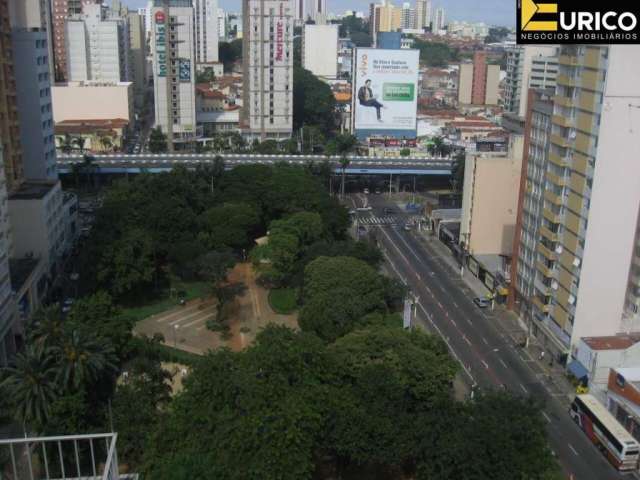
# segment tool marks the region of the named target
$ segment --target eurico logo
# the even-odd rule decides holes
[[[588,4],[579,9],[574,8],[580,4],[571,0],[552,2],[537,2],[533,0],[518,0],[517,25],[517,43],[524,44],[535,44],[552,43],[563,44],[581,43],[614,44],[618,43],[627,44],[638,43],[640,39],[640,30],[638,26],[640,11],[639,7],[629,8],[629,3],[625,2],[624,7],[617,9],[610,5],[605,9],[592,9]]]

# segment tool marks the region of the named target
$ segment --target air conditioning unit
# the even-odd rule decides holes
[[[573,263],[573,264],[575,267],[579,267],[581,263],[581,260],[578,258],[574,258]]]
[[[576,300],[575,296],[574,295],[570,295],[569,294],[568,301],[570,305],[574,305]]]
[[[552,289],[554,290],[558,290],[559,285],[557,281],[552,281],[551,286]]]
[[[561,254],[563,251],[563,246],[561,245],[557,245],[555,251],[557,254]]]
[[[576,134],[575,130],[571,130],[569,133],[569,139],[574,140],[576,138]]]

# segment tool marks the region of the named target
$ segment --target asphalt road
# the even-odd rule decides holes
[[[404,281],[419,300],[417,322],[428,330],[437,333],[446,340],[452,354],[463,366],[465,380],[469,385],[475,383],[481,388],[505,388],[519,395],[532,396],[544,404],[543,415],[547,423],[550,445],[568,477],[577,480],[601,480],[631,478],[620,474],[611,466],[570,418],[567,412],[566,396],[546,381],[544,372],[515,340],[525,332],[508,331],[493,312],[479,309],[473,302],[462,281],[435,253],[431,247],[413,231],[391,226],[370,226],[377,230],[376,234],[392,271]],[[374,209],[369,212],[360,212],[359,216],[384,216],[384,207],[397,207],[387,201],[383,195],[369,195],[368,202]],[[363,206],[363,197],[351,198],[359,206]]]

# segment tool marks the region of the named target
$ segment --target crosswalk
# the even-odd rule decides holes
[[[359,219],[359,225],[396,225],[401,223],[401,221],[398,217],[392,216],[384,216],[380,217],[374,216],[368,217],[363,217]]]

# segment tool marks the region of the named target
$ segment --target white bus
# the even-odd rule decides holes
[[[640,444],[632,436],[595,397],[589,394],[576,396],[569,410],[571,416],[593,442],[619,471],[631,471],[637,469],[640,456]]]

